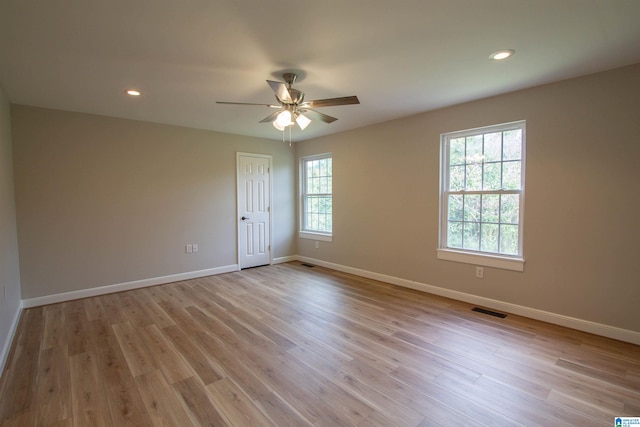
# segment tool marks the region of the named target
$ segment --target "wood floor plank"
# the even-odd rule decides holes
[[[640,386],[630,389],[619,384],[600,381],[594,381],[593,377],[576,373],[557,366],[555,362],[547,360],[546,357],[539,359],[527,353],[523,353],[514,348],[508,350],[502,349],[497,355],[500,369],[506,372],[517,374],[532,379],[550,388],[576,397],[581,400],[590,402],[596,406],[611,408],[612,411],[622,406],[622,402],[626,399],[640,402]]]
[[[387,398],[399,403],[399,408],[403,407],[410,408],[422,416],[433,421],[436,420],[446,424],[448,418],[455,414],[455,419],[463,425],[471,425],[478,422],[455,411],[448,410],[443,412],[438,403],[432,398],[416,391],[409,385],[401,381],[393,375],[383,375],[373,367],[354,358],[354,360],[342,366],[341,372],[345,377],[364,384],[376,390],[380,390]],[[423,381],[431,381],[431,375],[422,373],[418,377]],[[397,406],[390,409],[396,410]],[[396,418],[388,415],[386,416],[392,418]]]
[[[67,344],[66,335],[66,316],[63,304],[54,304],[52,305],[43,307],[44,323],[44,335],[42,345],[42,349],[46,349],[54,347],[62,346]]]
[[[316,352],[327,355],[329,358],[338,357],[344,361],[348,361],[354,359],[346,353],[340,351],[335,347],[333,347],[324,342],[320,338],[322,337],[315,337],[307,333],[298,327],[297,324],[289,324],[276,317],[269,315],[265,319],[265,320],[269,326],[280,334],[284,336],[290,341],[295,343],[296,347],[312,348]]]
[[[268,393],[259,400],[255,402],[259,408],[269,419],[275,426],[288,427],[310,427],[313,425],[310,420],[304,418],[302,414],[298,411],[285,400],[275,393]]]
[[[149,308],[151,305],[145,299],[143,304],[135,297],[141,292],[137,291],[119,293],[114,296],[119,299],[121,307],[128,317],[131,324],[135,327],[139,327],[143,328],[150,325],[156,324],[156,320],[157,320]]]
[[[37,412],[26,411],[18,413],[2,420],[1,419],[0,426],[5,427],[19,427],[32,426],[36,425],[35,420],[37,416]],[[71,423],[73,420],[71,417]]]
[[[436,383],[448,389],[456,390],[457,394],[469,400],[480,404],[485,408],[494,412],[510,418],[514,421],[526,425],[551,425],[559,427],[584,426],[594,425],[596,424],[585,415],[573,414],[569,411],[561,411],[559,407],[546,400],[538,399],[533,399],[510,387],[494,382],[489,379],[482,377],[473,384],[458,379],[445,374],[435,380]]]
[[[170,300],[175,303],[183,307],[193,306],[197,301],[194,300],[192,296],[184,291],[183,287],[180,286],[180,282],[175,282],[161,287],[155,291],[159,292],[165,300]]]
[[[105,309],[103,303],[103,298],[99,297],[85,298],[83,302],[88,321],[91,321],[101,319],[105,319],[109,317],[109,315]]]
[[[414,423],[410,424],[401,423],[395,422],[382,414],[381,412],[375,411],[364,419],[359,425],[365,427],[402,427],[408,425],[414,426],[415,425],[419,425]],[[421,417],[421,420],[424,420],[424,417]]]
[[[263,398],[271,393],[272,389],[255,374],[247,365],[243,363],[244,355],[237,355],[238,349],[224,344],[220,340],[206,332],[202,331],[197,334],[197,344],[205,353],[210,355],[210,359],[223,369],[224,377],[229,377],[244,390],[254,401]]]
[[[605,425],[611,421],[610,417],[606,417],[601,407],[594,406],[593,404],[579,400],[572,396],[569,396],[561,392],[554,390],[553,389],[548,397],[548,401],[559,407],[564,407],[567,411],[576,410],[586,415],[589,419],[595,423],[599,423],[599,425]],[[622,414],[624,410],[624,405],[621,405],[619,410]]]
[[[184,409],[179,399],[174,393],[173,389],[168,383],[160,370],[156,369],[142,374],[136,377],[135,380],[146,409],[154,425],[163,426],[187,427],[196,425]]]
[[[346,391],[359,399],[375,410],[378,414],[374,419],[386,419],[390,425],[416,425],[425,418],[409,406],[403,404],[392,399],[387,392],[389,384],[381,384],[369,381],[371,379],[358,375],[354,375],[343,370],[344,362],[340,359],[330,359],[322,354],[311,351],[306,351],[299,346],[289,351],[301,362],[321,375],[327,378]],[[372,422],[371,415],[365,417]],[[378,371],[376,377],[383,377]]]
[[[70,401],[71,403],[70,373],[68,360],[67,347],[66,345],[58,347],[51,347],[41,350],[38,362],[38,374],[37,395],[36,399],[38,408],[36,422],[37,425],[45,425],[51,423],[56,423],[70,418],[72,415]]]
[[[615,416],[640,416],[640,346],[625,343],[513,315],[500,319],[471,311],[472,305],[317,266],[308,268],[297,261],[23,310],[0,382],[0,427],[45,425],[190,426],[357,426],[414,427],[456,425],[498,426],[590,426],[610,424]]]
[[[199,326],[189,314],[183,306],[173,301],[169,300],[159,300],[158,304],[170,317],[180,328],[186,331],[198,330]],[[186,306],[189,307],[194,307],[192,306]]]
[[[192,370],[187,362],[168,339],[164,336],[157,326],[152,324],[141,329],[139,335],[142,339],[142,343],[153,356],[169,384],[184,380],[195,375],[195,371]]]
[[[172,386],[178,396],[182,401],[184,406],[190,414],[193,419],[201,426],[220,427],[226,427],[230,425],[216,408],[213,404],[204,386],[197,380],[193,376],[182,381],[174,383]]]
[[[13,347],[10,352],[5,371],[2,376],[2,385],[0,389],[2,393],[0,400],[0,420],[25,418],[30,420],[37,410],[36,405],[36,393],[38,376],[37,372],[38,366],[38,360],[43,338],[44,318],[42,309],[28,309],[23,312],[17,329]],[[21,417],[24,412],[26,417]]]
[[[541,385],[539,381],[532,381],[531,378],[540,378],[536,375],[532,375],[528,378],[521,375],[522,371],[520,365],[513,367],[509,366],[510,362],[494,354],[490,356],[470,354],[465,350],[461,353],[446,346],[439,345],[426,341],[410,332],[403,331],[393,335],[418,347],[422,352],[423,361],[429,361],[421,366],[404,366],[411,370],[420,371],[422,375],[429,373],[434,379],[445,371],[457,374],[466,374],[471,381],[475,381],[482,374],[511,385],[536,397],[546,398],[551,390],[550,386]],[[504,369],[507,365],[511,369]],[[537,370],[532,372],[537,374]]]
[[[201,382],[205,385],[209,384],[223,378],[223,374],[209,361],[209,359],[199,346],[192,341],[198,337],[197,333],[200,331],[191,330],[187,333],[182,329],[174,325],[163,329],[162,331],[189,364]]]
[[[107,294],[99,297],[102,307],[104,311],[107,316],[108,321],[112,324],[125,322],[129,320],[125,312],[121,306],[119,298],[117,294]],[[87,311],[94,313],[93,309]]]
[[[464,415],[468,419],[472,420],[470,425],[485,425],[502,426],[525,425],[516,421],[519,414],[509,414],[513,417],[506,416],[496,411],[486,407],[483,401],[479,398],[476,400],[461,394],[456,389],[441,385],[437,383],[433,380],[421,378],[418,373],[400,367],[393,373],[393,377],[411,387],[417,392],[422,394],[438,402],[438,407],[444,406],[451,408],[446,412],[453,411],[458,411]]]
[[[134,327],[128,322],[112,324],[112,326],[129,368],[133,376],[136,377],[147,372],[153,371],[159,368],[158,362],[157,362],[153,352],[144,344],[144,333],[139,329]]]
[[[145,313],[151,320],[151,324],[155,325],[160,329],[175,325],[176,323],[153,299],[148,297],[142,290],[137,290],[133,295],[137,304],[145,308]]]
[[[111,418],[107,400],[104,394],[97,363],[92,354],[85,352],[69,356],[71,392],[71,398],[74,426],[110,426],[114,424]]]
[[[295,343],[263,321],[255,319],[251,316],[244,315],[244,311],[236,309],[232,309],[229,313],[242,324],[274,343],[278,348],[287,349],[294,347]]]
[[[66,341],[68,348],[69,355],[72,356],[90,351],[90,335],[87,329],[89,321],[85,309],[83,300],[76,300],[63,303],[63,306],[66,313],[66,330],[67,334]]]
[[[382,372],[390,373],[400,365],[393,358],[386,355],[377,354],[366,346],[364,341],[360,340],[352,335],[344,332],[336,328],[335,329],[329,328],[330,324],[320,324],[303,320],[295,324],[306,333],[312,336],[321,337],[321,341],[338,351],[348,354],[355,358],[360,359],[365,361],[373,366],[378,366]]]
[[[234,375],[240,376],[243,384],[254,383],[250,390],[254,392],[267,384],[276,392],[291,402],[295,402],[294,406],[301,409],[302,416],[316,423],[323,420],[329,420],[336,425],[351,425],[348,419],[360,419],[367,408],[360,403],[347,396],[330,383],[322,383],[311,371],[300,377],[300,367],[291,360],[289,364],[280,359],[284,353],[276,349],[273,344],[257,336],[253,340],[242,341],[237,335],[219,328],[217,334],[223,335],[222,339],[214,338],[203,342],[218,342],[215,353],[226,354],[225,366],[235,366]],[[271,390],[267,388],[258,393],[258,399],[268,394]],[[203,321],[212,320],[201,312],[200,317],[204,317]],[[353,402],[353,407],[344,407],[347,402]],[[328,394],[328,390],[335,390],[335,394]],[[271,351],[263,351],[271,347]]]
[[[280,378],[288,377],[289,387],[301,378],[305,378],[305,385],[303,390],[315,398],[321,400],[331,407],[327,412],[323,412],[322,416],[332,413],[349,422],[355,425],[359,424],[374,411],[369,402],[361,400],[353,393],[314,371],[309,370],[301,363],[293,357],[285,357],[278,364],[274,363],[270,364],[269,368],[276,372]],[[280,393],[283,391],[278,389],[276,390]]]
[[[106,320],[99,319],[90,322],[91,340],[100,376],[100,381],[103,387],[103,393],[107,398],[112,421],[119,426],[134,426],[139,427],[151,425],[151,421],[145,409],[136,385],[114,331]]]
[[[254,405],[249,396],[230,379],[224,378],[205,387],[212,397],[215,404],[224,415],[229,425],[236,426],[274,426],[268,418]]]

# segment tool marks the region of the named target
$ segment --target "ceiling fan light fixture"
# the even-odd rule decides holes
[[[497,61],[506,59],[514,55],[515,54],[515,50],[511,49],[505,49],[507,50],[502,50],[495,52],[490,55],[490,59],[497,60]]]
[[[259,123],[271,123],[278,130],[283,132],[283,142],[284,140],[284,131],[289,127],[289,139],[291,139],[291,131],[293,126],[297,124],[301,130],[305,130],[313,119],[326,123],[331,123],[337,120],[337,118],[316,111],[315,108],[356,104],[360,103],[357,96],[351,96],[304,101],[305,95],[302,91],[292,88],[292,85],[298,77],[295,73],[283,73],[283,82],[267,80],[267,84],[271,87],[279,104],[265,104],[238,102],[217,101],[218,104],[252,105],[259,106],[265,106],[278,109],[266,117],[259,121]]]
[[[288,127],[291,123],[291,112],[287,110],[283,110],[283,111],[279,113],[274,123],[276,123],[283,128]]]
[[[296,122],[301,129],[304,130],[310,123],[312,121],[301,113],[298,113],[296,117]]]

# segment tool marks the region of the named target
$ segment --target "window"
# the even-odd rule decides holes
[[[522,271],[524,262],[522,239],[525,163],[525,121],[505,124],[441,135],[440,241],[437,258]]]
[[[332,157],[330,153],[301,158],[301,226],[300,237],[318,240],[331,241],[332,231]]]

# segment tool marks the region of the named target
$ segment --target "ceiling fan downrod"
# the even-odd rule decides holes
[[[298,76],[297,74],[293,73],[283,73],[282,77],[283,77],[284,82],[287,83],[288,87],[288,89],[291,89],[292,88],[292,84],[297,80]]]

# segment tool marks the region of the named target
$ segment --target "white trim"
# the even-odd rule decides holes
[[[501,131],[510,130],[518,128],[522,125],[526,124],[526,120],[523,119],[510,122],[499,124],[489,125],[473,128],[462,130],[448,132],[444,132],[442,135],[452,136],[455,138],[470,136],[473,136],[479,133],[487,133],[486,129],[490,129],[490,131]]]
[[[23,310],[23,302],[19,300],[18,308],[13,318],[11,326],[10,331],[3,344],[0,354],[0,376],[4,371],[5,365],[7,361],[10,350],[15,337],[15,335],[21,314]]]
[[[305,163],[309,161],[327,159],[332,159],[332,176],[333,174],[333,155],[331,151],[324,153],[306,156],[303,156],[298,159],[299,163],[298,168],[298,195],[299,199],[297,208],[298,212],[298,216],[299,238],[323,241],[332,242],[333,230],[329,233],[324,233],[317,231],[304,229],[305,221],[304,223],[305,191],[306,180]],[[332,192],[330,193],[333,201],[333,186],[332,188]]]
[[[273,259],[273,264],[278,264],[290,262],[295,261],[297,260],[297,256],[293,256],[278,257]]]
[[[416,290],[498,310],[610,338],[635,344],[640,346],[640,331],[634,331],[523,306],[448,289],[356,268],[346,266],[304,256],[294,255],[274,259],[274,264],[296,261],[306,262],[335,270]],[[238,271],[240,266],[235,264],[215,268],[123,283],[23,300],[13,322],[11,338],[8,338],[4,344],[1,363],[4,364],[16,331],[19,318],[23,308],[27,308],[118,292],[179,281]]]
[[[525,317],[550,323],[618,340],[640,345],[640,331],[629,330],[563,315],[492,299],[408,280],[356,268],[345,266],[303,256],[297,256],[298,261],[305,262],[347,273],[388,283],[473,304],[518,315]]]
[[[329,242],[332,242],[332,235],[306,231],[299,231],[299,238],[314,240]]]
[[[243,152],[236,152],[236,226],[236,234],[237,262],[240,270],[242,268],[241,263],[242,258],[241,255],[240,239],[241,227],[240,213],[241,209],[239,196],[240,180],[240,157],[251,157],[264,159],[268,159],[269,197],[268,203],[269,221],[269,240],[268,244],[269,250],[269,264],[273,264],[273,259],[274,245],[272,244],[273,238],[273,213],[272,209],[273,203],[273,176],[271,171],[273,160],[273,156],[269,154],[263,154]]]
[[[494,256],[489,254],[483,253],[476,254],[468,252],[463,252],[447,249],[437,249],[437,258],[442,260],[459,262],[491,267],[516,271],[520,272],[524,271],[524,259],[520,258],[513,258],[498,256]]]
[[[103,286],[75,291],[49,295],[23,300],[23,308],[29,308],[78,299],[131,290],[146,287],[186,280],[220,274],[238,271],[240,267],[236,264],[231,265],[170,275],[116,284]]]
[[[448,217],[448,194],[519,194],[518,253],[517,258],[524,258],[524,229],[526,158],[526,119],[512,122],[486,126],[459,131],[444,133],[440,135],[440,166],[439,215],[438,250],[451,250],[456,253],[468,253],[473,256],[475,251],[468,251],[464,249],[453,248],[447,247],[448,235],[447,221]],[[517,129],[522,130],[521,141],[521,156],[520,160],[521,168],[520,175],[521,181],[519,190],[477,191],[448,191],[450,167],[449,162],[449,145],[451,139],[495,132],[502,132]],[[447,257],[445,254],[441,259],[490,266],[494,266],[490,260],[484,264],[480,261],[474,262],[465,261],[456,256]],[[496,267],[521,271],[522,265],[518,268],[516,263],[509,263],[516,268],[504,267]],[[486,255],[492,258],[491,252]],[[479,254],[484,252],[478,250]]]

